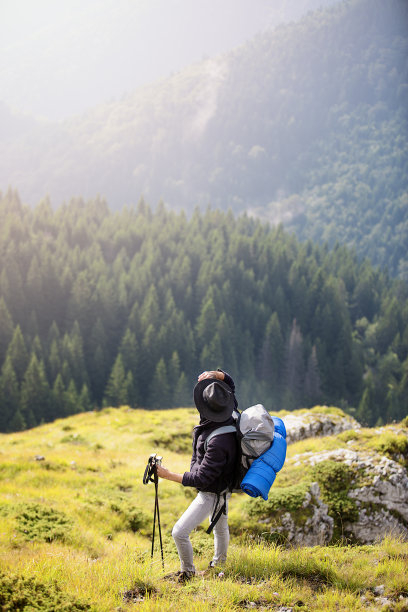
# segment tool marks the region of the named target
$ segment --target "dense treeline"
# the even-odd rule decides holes
[[[209,209],[202,215],[197,209],[191,218],[167,211],[161,204],[154,213],[142,199],[136,209],[125,208],[119,213],[112,213],[100,198],[85,204],[80,198],[54,211],[46,200],[34,209],[22,206],[17,193],[10,190],[0,200],[0,431],[16,430],[104,404],[155,407],[191,405],[192,387],[201,368],[223,367],[237,378],[241,406],[260,401],[270,409],[292,408],[326,402],[357,410],[357,416],[370,424],[404,417],[408,403],[408,291],[405,283],[390,280],[366,261],[360,264],[354,254],[339,245],[333,251],[309,243],[301,244],[280,227],[271,229],[253,220]]]
[[[0,184],[18,186],[25,200],[35,204],[48,192],[56,204],[76,193],[91,198],[102,192],[112,207],[119,208],[143,193],[148,201],[157,203],[161,197],[171,207],[191,212],[196,204],[241,212],[246,210],[273,223],[281,222],[302,239],[352,245],[360,257],[369,257],[373,264],[388,268],[392,276],[408,279],[407,111],[408,89],[408,3],[404,0],[352,0],[312,13],[299,21],[263,33],[229,54],[203,62],[156,84],[134,91],[124,98],[64,123],[30,125],[26,117],[20,124],[0,108],[7,131],[0,145]]]

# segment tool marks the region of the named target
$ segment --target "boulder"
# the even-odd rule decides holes
[[[321,412],[311,411],[295,414],[291,413],[283,417],[287,433],[287,442],[291,443],[311,437],[335,435],[347,430],[357,430],[362,426],[352,417],[343,413],[339,410],[333,411],[332,413],[323,411]]]
[[[408,540],[408,474],[406,469],[398,463],[380,454],[342,448],[329,451],[303,453],[292,458],[295,466],[305,464],[314,465],[323,461],[333,461],[342,462],[351,468],[355,475],[347,496],[354,501],[358,510],[358,517],[356,521],[344,523],[344,535],[360,543],[371,543],[382,540],[386,534],[399,535],[404,539]]]
[[[280,524],[273,526],[272,532],[281,534],[287,543],[294,546],[310,546],[323,545],[329,543],[332,538],[334,521],[328,514],[328,506],[321,501],[320,496],[320,491],[318,483],[312,483],[309,489],[306,493],[300,512],[292,513],[286,512],[280,516]]]

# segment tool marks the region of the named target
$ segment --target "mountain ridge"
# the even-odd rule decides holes
[[[404,29],[408,19],[406,4],[399,0],[387,3],[352,0],[312,13],[300,21],[263,34],[228,54],[191,67],[158,84],[147,86],[123,98],[121,102],[98,107],[93,112],[60,124],[37,129],[29,136],[4,143],[2,151],[6,168],[0,174],[0,184],[14,184],[24,198],[40,199],[48,192],[55,205],[76,194],[87,198],[102,192],[113,209],[136,203],[142,194],[154,206],[161,198],[173,208],[191,213],[196,205],[250,212],[273,223],[280,219],[301,238],[327,242],[332,247],[336,241],[354,246],[361,257],[368,256],[375,265],[387,266],[392,275],[408,278],[408,243],[406,178],[408,171],[407,141],[408,45]]]

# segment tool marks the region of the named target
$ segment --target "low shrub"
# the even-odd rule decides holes
[[[337,435],[337,438],[341,440],[346,443],[350,441],[358,440],[360,436],[359,432],[356,431],[352,429],[351,430],[347,430],[342,432]]]
[[[27,504],[18,508],[18,512],[15,517],[17,524],[17,529],[27,540],[34,541],[51,542],[55,540],[64,541],[70,533],[72,526],[72,521],[62,512],[40,504]]]
[[[0,572],[0,608],[2,612],[32,611],[39,610],[43,612],[77,612],[91,610],[93,609],[88,603],[75,599],[61,590],[56,584],[52,583],[48,584],[42,583],[30,577],[29,578]]]
[[[60,441],[62,443],[67,443],[77,445],[86,445],[87,443],[86,439],[81,435],[77,433],[72,433],[74,434],[69,434],[63,437]]]
[[[334,520],[334,530],[333,539],[337,541],[342,535],[344,522],[355,521],[358,517],[358,509],[354,500],[348,497],[348,492],[351,486],[354,474],[351,468],[343,463],[328,460],[317,464],[312,468],[311,475],[318,483],[320,487],[322,499],[328,505],[328,513]]]
[[[119,519],[112,528],[116,531],[131,531],[135,533],[146,527],[149,523],[149,517],[146,512],[135,506],[132,501],[126,498],[127,493],[120,490],[106,488],[99,496],[88,499],[85,506],[92,515],[95,506],[103,511],[107,510],[116,515]]]
[[[323,461],[314,466],[312,470],[312,476],[318,483],[322,491],[327,491],[339,493],[349,490],[353,476],[353,471],[348,466],[343,463],[327,460],[328,461]]]
[[[162,432],[164,433],[155,434],[152,439],[152,443],[159,449],[167,449],[179,453],[183,453],[190,452],[192,447],[192,441],[191,432],[169,433]]]
[[[396,435],[392,432],[385,432],[373,440],[373,445],[375,450],[387,456],[392,459],[403,463],[404,465],[408,463],[408,438],[403,434]]]
[[[310,486],[308,483],[301,483],[296,485],[280,488],[271,489],[267,502],[260,498],[248,501],[246,507],[248,513],[250,517],[265,518],[269,517],[279,511],[287,511],[292,512],[297,510],[302,507],[307,492]]]

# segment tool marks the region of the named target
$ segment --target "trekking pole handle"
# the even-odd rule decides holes
[[[162,457],[155,453],[150,455],[145,470],[143,477],[143,484],[148,484],[148,482],[156,482],[158,479],[156,466],[162,464]]]

